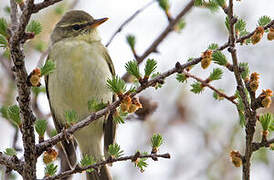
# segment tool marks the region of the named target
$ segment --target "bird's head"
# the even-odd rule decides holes
[[[87,38],[89,39],[100,40],[100,39],[97,33],[96,27],[105,22],[109,18],[94,19],[92,16],[85,12],[80,10],[73,10],[68,12],[67,12],[62,18],[56,25],[51,36],[51,40],[53,44],[63,39],[68,38],[76,38],[83,39]]]

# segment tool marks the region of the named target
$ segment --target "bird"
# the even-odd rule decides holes
[[[47,60],[52,60],[55,64],[55,71],[45,77],[46,90],[53,119],[57,132],[63,131],[66,127],[66,119],[65,112],[71,111],[75,111],[79,120],[80,121],[88,118],[91,112],[88,108],[88,102],[93,99],[105,103],[109,103],[115,101],[115,95],[107,88],[106,83],[107,79],[112,78],[115,74],[114,66],[112,61],[105,46],[101,43],[101,39],[97,29],[98,26],[105,22],[109,18],[94,19],[91,15],[84,11],[80,10],[71,10],[64,14],[60,21],[56,24],[50,37],[51,41]],[[103,150],[107,159],[107,151],[109,145],[114,143],[116,131],[116,125],[113,120],[111,114],[107,117],[103,117],[93,122],[89,125],[77,131],[73,134],[73,138],[68,138],[60,143],[61,144],[70,168],[74,168],[77,164],[75,140],[79,146],[82,155],[86,154],[94,157],[97,162],[104,160]],[[112,180],[109,170],[106,166],[102,166],[99,170],[87,174],[87,180]],[[101,149],[104,140],[104,150]]]

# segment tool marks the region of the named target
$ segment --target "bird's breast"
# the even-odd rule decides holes
[[[55,44],[52,48],[49,57],[56,63],[56,70],[51,74],[49,76],[48,84],[50,100],[51,105],[55,112],[55,116],[63,121],[65,120],[64,112],[73,110],[76,111],[80,119],[81,120],[90,114],[88,107],[88,101],[95,98],[99,101],[110,102],[112,98],[112,94],[106,87],[106,80],[111,77],[111,73],[101,48],[102,46],[95,44],[89,44],[85,42],[71,41],[66,42],[60,42]]]

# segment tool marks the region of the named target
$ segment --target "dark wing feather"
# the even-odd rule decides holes
[[[76,151],[76,142],[73,138],[72,140],[66,140],[61,142],[61,145],[63,149],[63,151],[66,157],[68,163],[71,169],[75,167],[77,160]],[[46,92],[50,107],[52,116],[55,126],[56,129],[59,134],[64,128],[64,125],[60,122],[62,121],[57,121],[53,108],[51,106],[49,92],[48,87],[48,83],[49,79],[48,74],[46,77],[45,75],[45,80]],[[47,61],[49,59],[48,57]]]
[[[108,149],[109,145],[114,143],[116,134],[116,128],[117,126],[113,119],[113,112],[110,112],[109,116],[108,116],[107,120],[104,125],[104,146],[105,158],[109,157],[108,156]],[[113,63],[106,49],[104,53],[104,54],[106,61],[107,62],[111,72],[114,77],[115,73],[115,72]],[[116,99],[116,97],[114,94],[113,97],[113,103]]]

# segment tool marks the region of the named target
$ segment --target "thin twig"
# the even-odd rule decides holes
[[[116,36],[117,35],[122,31],[124,27],[134,19],[139,14],[146,9],[156,1],[154,0],[150,2],[141,8],[139,9],[127,19],[125,20],[113,34],[106,44],[105,46],[108,47]]]
[[[268,147],[272,144],[274,143],[274,138],[271,139],[267,141],[262,141],[259,143],[252,143],[252,150],[253,152],[256,151],[262,147]]]
[[[12,27],[11,25],[11,30],[13,33],[16,29],[18,25],[18,17],[17,19],[18,14],[18,10],[17,5],[15,1],[16,0],[10,0],[11,13],[10,14]]]
[[[15,156],[9,156],[0,152],[0,164],[5,165],[7,167],[16,171],[20,174],[22,175],[23,173],[23,162],[20,160]]]
[[[86,170],[90,169],[94,169],[96,170],[101,167],[107,164],[113,163],[115,162],[131,160],[133,161],[139,158],[149,158],[153,159],[162,158],[166,158],[170,159],[170,155],[169,153],[161,154],[155,154],[141,155],[139,152],[138,154],[136,153],[135,155],[122,157],[118,158],[114,158],[112,159],[110,158],[104,161],[98,162],[100,163],[95,163],[95,164],[84,167],[79,167],[78,165],[75,169],[63,172],[58,175],[50,177],[47,177],[42,180],[51,180],[63,178],[71,175],[76,173],[80,173]]]
[[[64,0],[44,0],[43,2],[35,4],[32,9],[32,13],[36,13],[43,9],[47,7],[55,4]]]
[[[251,111],[250,107],[250,103],[249,103],[245,92],[244,89],[245,88],[239,70],[238,63],[237,54],[235,46],[236,42],[235,37],[234,26],[237,21],[233,14],[233,0],[229,0],[229,7],[228,14],[230,27],[229,30],[229,51],[231,54],[233,62],[233,69],[236,81],[237,81],[237,88],[241,97],[243,101],[245,112],[245,118],[247,121],[245,129],[246,133],[246,142],[245,153],[242,159],[243,159],[243,174],[242,179],[245,180],[249,180],[250,178],[250,169],[252,152],[252,145],[253,137],[255,132],[256,120],[256,109],[255,111]]]
[[[222,92],[217,89],[208,83],[204,80],[200,79],[202,78],[196,77],[196,76],[185,71],[183,73],[188,77],[190,77],[202,83],[202,85],[208,87],[215,92],[221,97],[223,97],[231,102],[236,105],[237,105],[237,102],[234,101],[235,97],[233,96],[229,96]]]
[[[146,57],[150,54],[154,52],[157,52],[157,48],[160,43],[166,38],[168,34],[174,30],[174,27],[186,13],[190,11],[194,5],[194,1],[196,0],[191,0],[186,6],[173,20],[169,22],[169,24],[165,29],[153,42],[141,56],[138,56],[139,58],[135,60],[139,63],[137,64],[139,64],[143,62]],[[122,78],[126,81],[128,81],[130,76],[129,75],[127,72],[126,74],[124,74]]]

